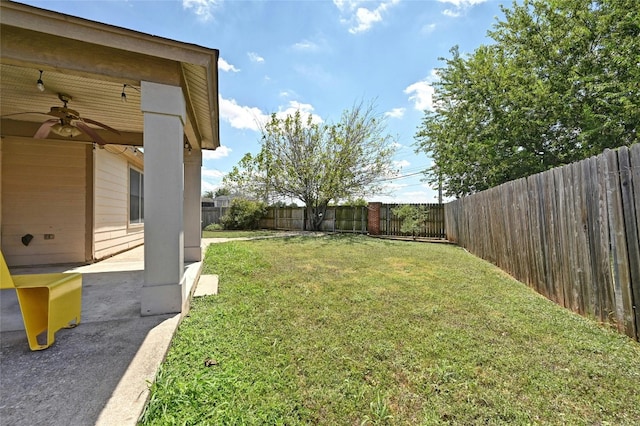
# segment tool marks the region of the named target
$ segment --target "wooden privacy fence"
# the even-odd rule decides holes
[[[267,216],[260,221],[260,227],[267,229],[286,230],[304,230],[304,225],[305,215],[304,208],[290,207],[269,207],[267,210]]]
[[[401,232],[402,221],[393,212],[394,208],[401,206],[401,204],[392,204],[372,203],[368,206],[357,207],[349,206],[331,206],[327,208],[320,230],[327,232],[356,233],[379,235],[399,236],[410,235]],[[265,218],[261,220],[260,226],[267,229],[292,230],[305,230],[304,224],[306,219],[304,207],[269,207]],[[429,212],[427,221],[421,225],[421,230],[415,236],[433,238],[445,238],[444,209],[444,204],[410,204],[415,207],[426,208]]]
[[[201,218],[202,229],[204,229],[207,225],[220,223],[220,219],[229,209],[229,207],[218,207],[202,205],[201,210],[202,211]]]
[[[630,337],[640,340],[640,144],[635,144],[631,148],[623,147],[617,150],[608,150],[599,156],[508,183],[446,204],[445,211],[448,239],[464,247],[474,254],[491,262],[553,301],[580,314],[614,325]]]
[[[420,230],[415,235],[419,237],[436,238],[446,238],[445,229],[444,204],[424,203],[426,204],[410,204],[412,207],[423,208],[428,211],[427,219],[424,223],[420,224]],[[401,232],[402,220],[396,216],[392,211],[396,208],[402,206],[402,204],[380,204],[380,235],[403,236],[412,235],[408,233]]]
[[[337,206],[330,206],[326,210],[320,231],[329,232],[340,232],[367,233],[367,207]],[[305,230],[304,223],[306,219],[305,208],[301,207],[269,207],[265,218],[260,221],[260,226],[267,229],[290,230]],[[308,225],[305,229],[309,229]]]

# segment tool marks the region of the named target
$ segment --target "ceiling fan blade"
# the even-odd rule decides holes
[[[100,145],[105,145],[109,142],[107,142],[101,137],[100,137],[96,131],[80,121],[77,121],[75,124],[78,129],[79,129],[89,136],[93,141],[94,142],[99,144]]]
[[[33,112],[21,112],[8,114],[0,116],[0,118],[13,117],[11,116],[26,115],[33,114],[44,115],[48,115],[50,114],[46,113],[31,111]]]
[[[120,135],[119,131],[104,124],[91,119],[85,118],[79,118],[79,120],[88,123],[101,127],[104,129]]]
[[[46,138],[49,134],[52,126],[59,122],[59,120],[55,119],[51,119],[42,123],[41,125],[34,135],[33,138],[38,139],[42,139]]]

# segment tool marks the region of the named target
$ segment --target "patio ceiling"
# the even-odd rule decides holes
[[[185,134],[193,148],[216,149],[219,145],[217,50],[179,42],[2,0],[0,18],[0,110],[2,135],[32,137],[41,123],[53,117],[45,115],[53,106],[64,106],[58,98],[58,92],[72,96],[68,107],[78,112],[80,116],[103,123],[120,131],[121,136],[102,130],[97,131],[106,141],[116,144],[142,146],[143,115],[140,109],[140,83],[145,81],[182,87],[187,106],[187,122],[185,126]],[[36,86],[41,70],[45,89],[42,93]],[[125,84],[126,101],[122,101],[121,95]],[[89,141],[83,134],[73,139]],[[51,134],[51,138],[68,139]]]

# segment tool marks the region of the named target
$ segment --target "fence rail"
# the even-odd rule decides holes
[[[578,313],[612,324],[630,337],[640,340],[640,145],[635,143],[631,148],[623,147],[617,150],[607,150],[601,155],[502,185],[446,204],[445,211],[448,239],[459,244],[478,256],[491,262],[553,301]]]

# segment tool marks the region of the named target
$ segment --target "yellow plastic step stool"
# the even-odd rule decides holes
[[[1,251],[0,254],[0,289],[15,288],[19,303],[30,348],[32,351],[46,349],[55,342],[55,334],[59,329],[75,327],[80,323],[81,315],[82,287],[82,275],[78,273],[59,273],[43,274],[11,275]],[[38,337],[44,342],[39,344]]]

